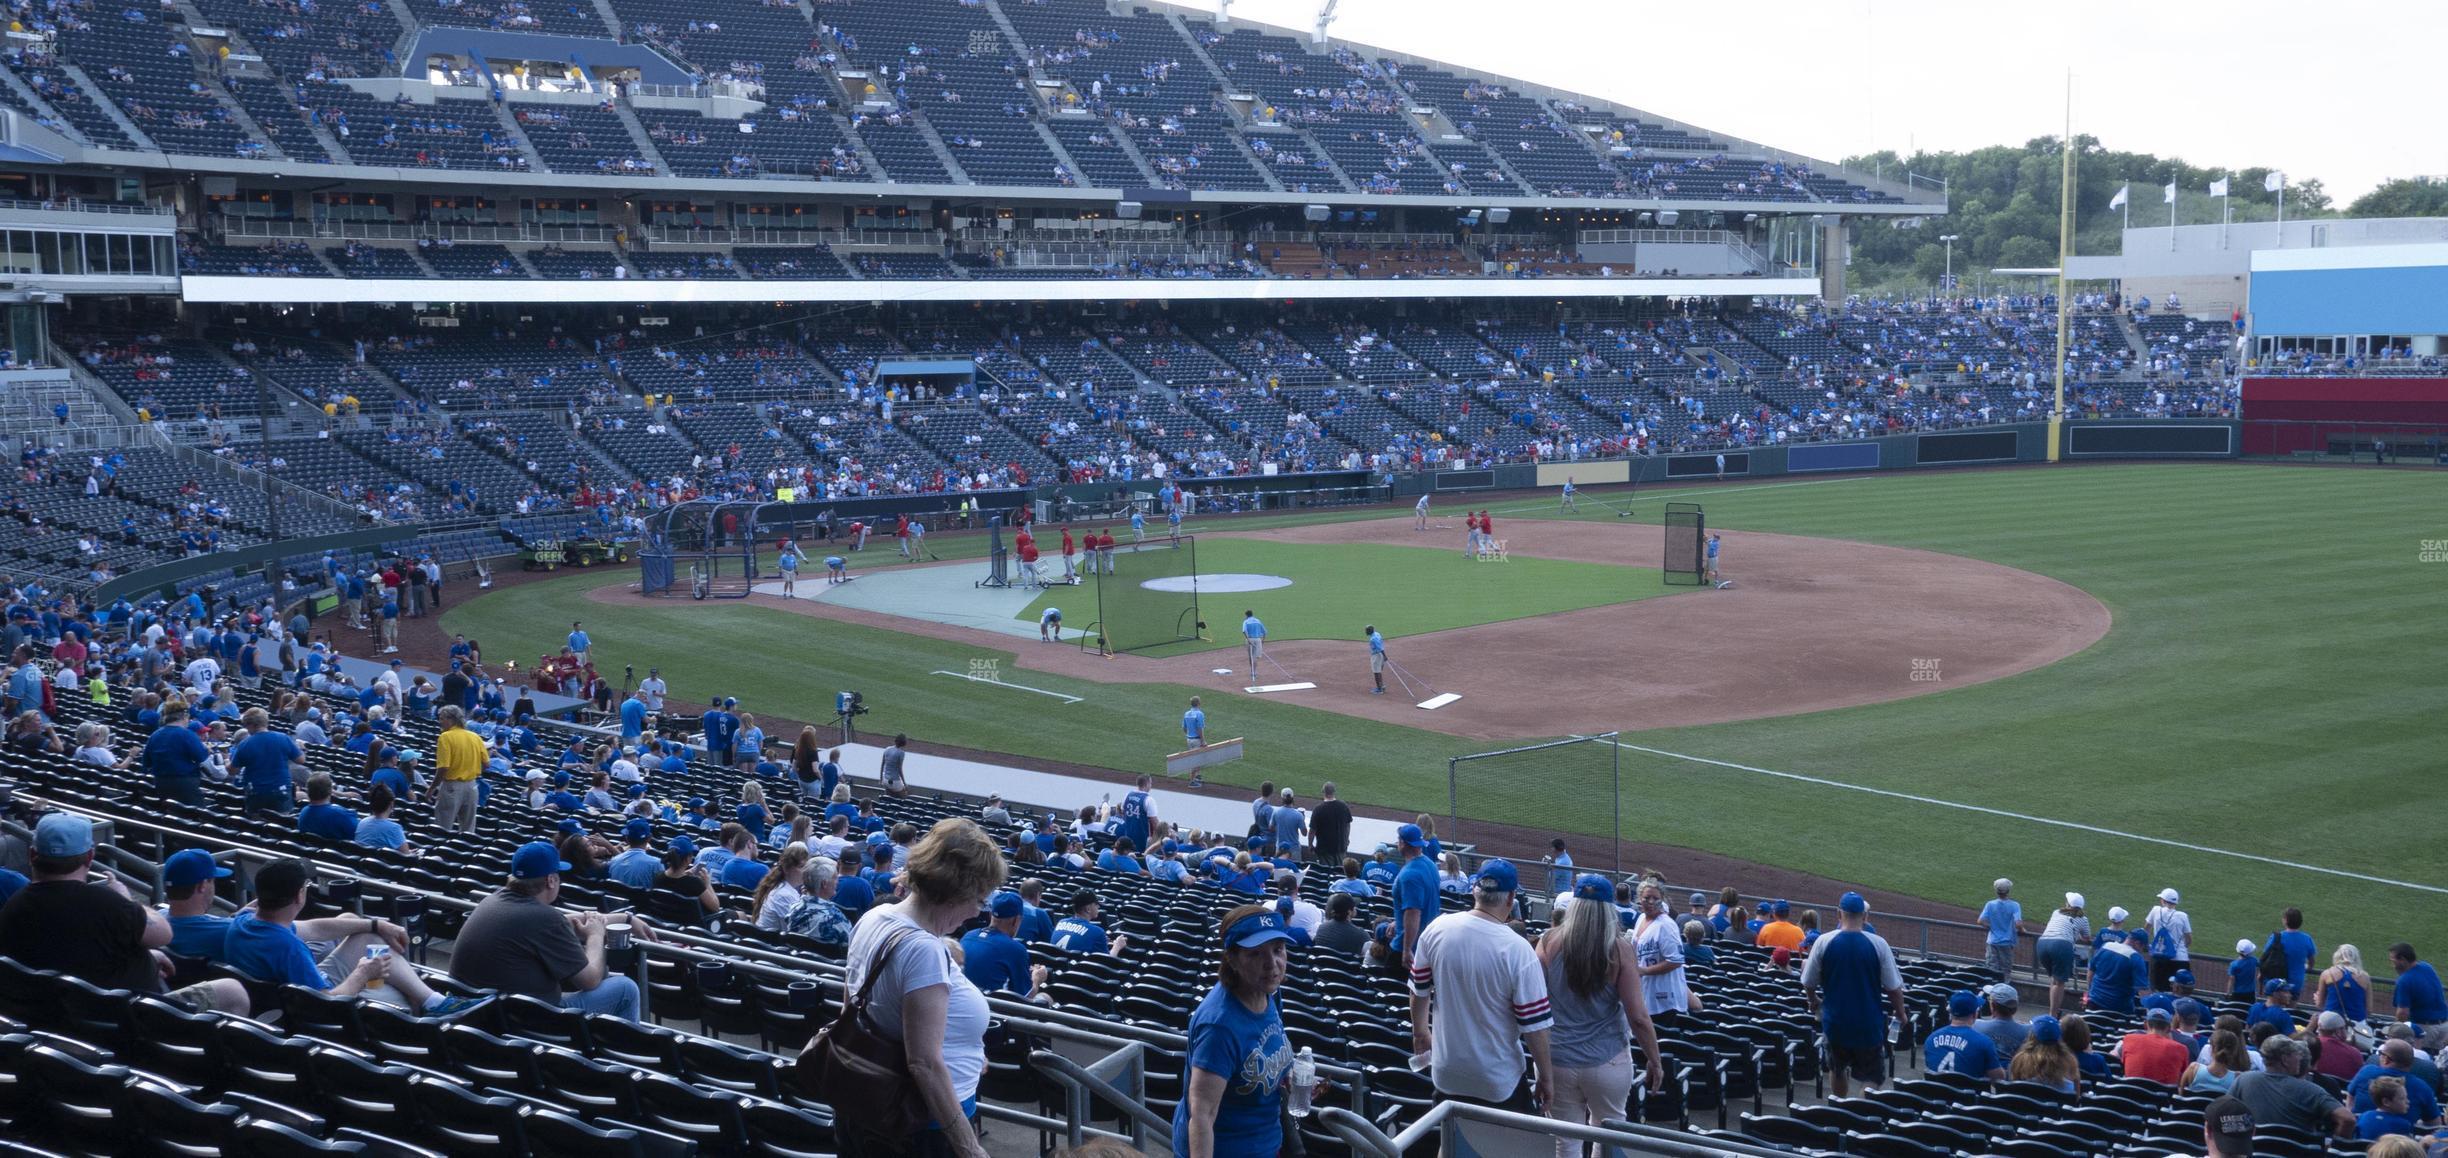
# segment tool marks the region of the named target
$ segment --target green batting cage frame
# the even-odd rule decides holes
[[[1616,731],[1537,744],[1453,757],[1449,761],[1449,842],[1474,846],[1484,853],[1492,847],[1525,845],[1521,829],[1534,829],[1541,839],[1557,833],[1559,824],[1572,823],[1574,832],[1607,837],[1607,864],[1621,872],[1621,749]],[[1603,801],[1611,826],[1604,834],[1588,831]],[[1582,860],[1583,867],[1597,867],[1597,859]]]
[[[1175,539],[1153,539],[1136,547],[1117,545],[1111,574],[1100,569],[1090,578],[1096,591],[1096,617],[1081,637],[1082,649],[1093,647],[1108,654],[1137,651],[1204,639],[1206,625],[1200,613],[1195,536],[1182,536]],[[1144,586],[1149,580],[1185,577],[1189,582],[1186,591],[1159,591]]]
[[[1668,503],[1665,507],[1663,581],[1666,585],[1705,585],[1705,550],[1706,530],[1704,512],[1700,503]]]

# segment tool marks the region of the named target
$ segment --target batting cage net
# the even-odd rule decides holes
[[[1666,585],[1700,585],[1705,582],[1704,569],[1705,520],[1702,505],[1689,503],[1668,503],[1665,510],[1663,580]]]
[[[1602,734],[1455,757],[1449,761],[1449,808],[1447,842],[1473,845],[1486,855],[1521,855],[1535,842],[1537,852],[1544,854],[1549,837],[1576,832],[1606,841],[1603,854],[1589,841],[1580,864],[1621,871],[1617,849],[1620,827],[1621,752],[1615,731]],[[1549,882],[1528,863],[1519,864],[1527,888],[1544,893]]]
[[[1176,540],[1151,541],[1137,548],[1117,547],[1113,572],[1095,575],[1097,615],[1084,646],[1101,646],[1113,652],[1134,651],[1201,638],[1204,626],[1199,612],[1198,571],[1194,536],[1183,536]]]

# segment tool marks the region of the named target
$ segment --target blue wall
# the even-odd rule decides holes
[[[2255,272],[2251,281],[2251,304],[2254,334],[2264,337],[2370,334],[2415,335],[2448,334],[2448,265],[2375,269],[2282,271]]]

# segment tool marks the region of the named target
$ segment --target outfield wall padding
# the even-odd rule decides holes
[[[1627,483],[1631,478],[1631,460],[1614,459],[1556,463],[1536,463],[1534,483],[1538,488],[1559,488],[1569,479],[1578,487]]]

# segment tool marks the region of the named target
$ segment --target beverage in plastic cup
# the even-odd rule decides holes
[[[385,974],[386,970],[379,970],[368,979],[364,989],[371,990],[383,988],[387,983]],[[379,961],[388,956],[389,950],[382,946],[369,946],[366,951],[366,955],[369,960]]]
[[[632,925],[627,922],[614,922],[606,926],[606,947],[613,949],[626,949],[631,945]]]

